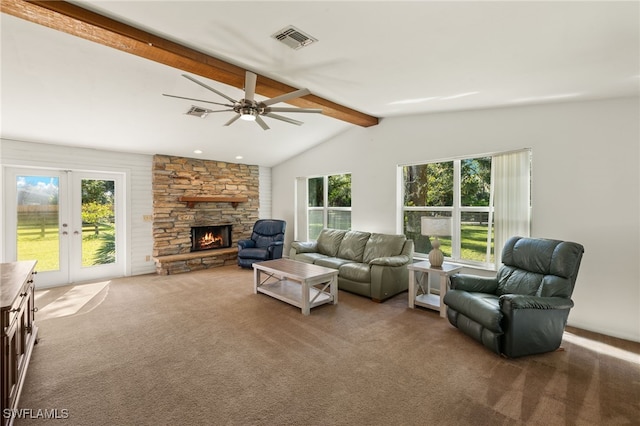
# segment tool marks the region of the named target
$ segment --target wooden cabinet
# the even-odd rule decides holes
[[[36,309],[34,305],[34,278],[36,261],[22,261],[18,262],[0,264],[0,329],[2,333],[1,339],[0,402],[0,416],[3,425],[9,425],[13,423],[13,418],[10,414],[12,409],[16,409],[32,351],[37,338],[37,329],[34,319]]]

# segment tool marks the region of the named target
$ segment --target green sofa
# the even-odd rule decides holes
[[[338,288],[349,292],[368,297],[375,301],[380,302],[408,289],[408,271],[407,266],[412,263],[414,247],[412,240],[407,240],[404,235],[396,235],[332,229],[323,229],[316,241],[300,242],[295,240],[291,245],[289,258],[295,260],[327,267],[338,270]]]

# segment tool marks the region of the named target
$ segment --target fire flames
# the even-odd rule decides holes
[[[219,246],[223,244],[223,237],[216,235],[211,232],[206,232],[198,241],[199,247],[203,249],[213,248],[214,247]]]

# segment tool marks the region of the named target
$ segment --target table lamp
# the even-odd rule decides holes
[[[425,216],[421,218],[421,234],[427,236],[435,237],[435,240],[431,242],[432,248],[428,256],[429,261],[432,267],[441,267],[444,260],[444,256],[440,249],[440,242],[438,238],[440,236],[449,236],[452,234],[451,229],[451,217],[433,217]]]

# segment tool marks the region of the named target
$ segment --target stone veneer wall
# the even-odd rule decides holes
[[[221,250],[221,256],[210,255],[216,251],[196,252],[186,256],[191,250],[190,227],[223,224],[232,224],[232,247],[236,247],[238,240],[250,237],[254,224],[258,218],[259,204],[259,167],[257,166],[161,155],[155,155],[153,161],[153,251],[157,272],[164,275],[185,272],[236,263],[237,251]],[[239,203],[235,209],[231,203],[219,202],[197,203],[190,209],[185,202],[178,201],[180,196],[213,196],[216,195],[248,197],[248,202]]]

